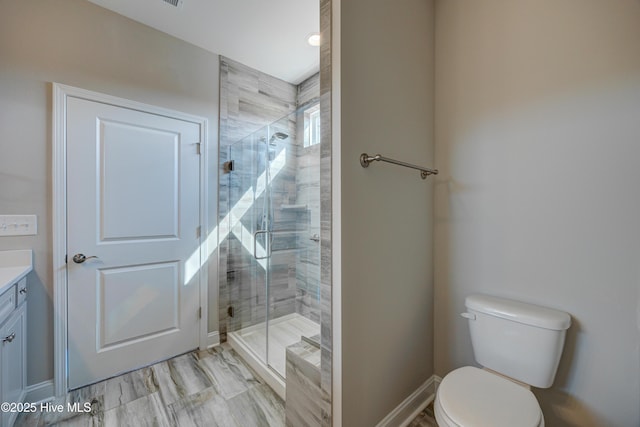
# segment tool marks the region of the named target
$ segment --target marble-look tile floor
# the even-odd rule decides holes
[[[66,409],[68,403],[91,404],[90,412],[59,412],[41,411],[29,414],[21,414],[14,426],[81,426],[132,427],[153,426],[220,427],[285,426],[284,402],[246,366],[229,346],[225,344],[205,351],[196,351],[70,392],[67,396],[54,400],[51,405],[63,404]]]
[[[436,422],[433,407],[433,401],[422,411],[417,415],[407,427],[438,427],[438,424]]]
[[[38,427],[42,426],[107,427],[177,426],[198,427],[280,427],[285,425],[284,402],[250,370],[230,346],[224,344],[205,351],[196,351],[70,392],[65,396],[49,403],[53,406],[78,403],[80,407],[89,402],[91,408],[89,412],[63,412],[43,411],[20,414],[14,426]],[[431,403],[410,422],[409,427],[437,427]]]

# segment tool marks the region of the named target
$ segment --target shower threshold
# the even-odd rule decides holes
[[[268,354],[269,366],[265,363],[264,358],[266,343],[266,322],[259,323],[233,332],[229,332],[227,336],[229,344],[266,383],[284,400],[286,391],[286,348],[300,341],[302,336],[311,337],[320,334],[320,325],[297,313],[293,313],[269,321],[269,345]]]

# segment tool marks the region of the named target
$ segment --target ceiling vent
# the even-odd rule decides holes
[[[183,4],[183,0],[161,0],[168,4],[174,7],[178,8],[182,8]]]

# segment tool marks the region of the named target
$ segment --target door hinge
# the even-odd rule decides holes
[[[64,261],[66,265],[68,262],[68,257],[66,253],[65,256]]]
[[[227,309],[227,313],[229,317],[234,317],[234,308],[233,306],[229,306]]]
[[[223,171],[226,175],[234,170],[234,160],[230,160],[223,163]]]
[[[196,151],[198,155],[201,155],[201,143],[196,143]]]
[[[231,282],[235,280],[235,270],[228,270],[226,275],[227,277],[227,282]]]
[[[196,229],[196,237],[199,238],[201,237],[201,226],[198,226]]]
[[[198,319],[201,319],[202,317],[202,307],[199,307],[198,310]]]

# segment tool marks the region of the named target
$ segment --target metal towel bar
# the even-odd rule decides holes
[[[432,169],[419,166],[408,163],[385,157],[381,156],[379,153],[374,156],[370,156],[366,153],[362,153],[360,157],[360,163],[363,168],[368,167],[371,162],[376,161],[381,161],[394,164],[405,167],[415,169],[420,171],[420,175],[422,179],[426,179],[430,175],[438,175],[438,169]]]

